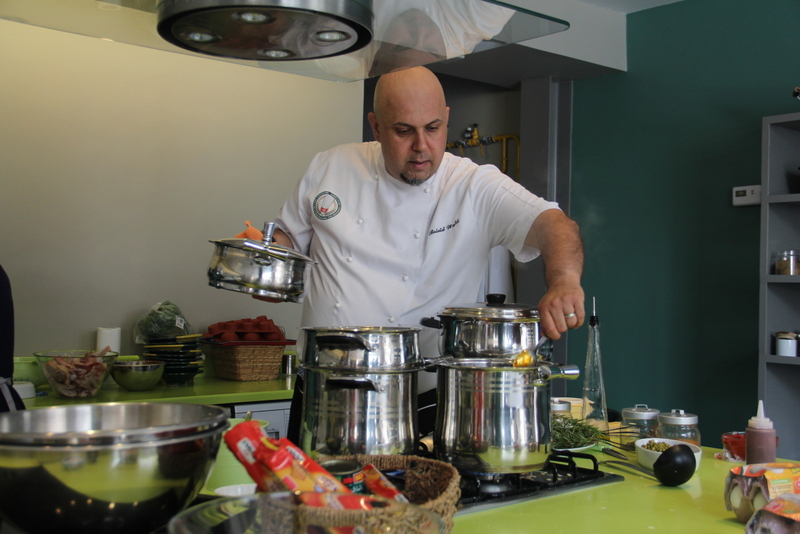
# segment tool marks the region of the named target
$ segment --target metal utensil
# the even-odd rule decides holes
[[[601,449],[601,451],[609,455],[613,456],[622,460],[629,461],[628,457],[621,453],[613,449],[608,447],[605,447]]]
[[[641,473],[656,480],[657,480],[653,473],[639,466],[626,462],[615,460],[606,460],[598,462],[600,464],[604,464],[619,465],[633,470]]]

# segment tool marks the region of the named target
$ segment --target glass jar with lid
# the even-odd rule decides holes
[[[658,426],[656,430],[657,437],[685,441],[699,446],[701,441],[697,415],[688,413],[681,409],[674,409],[667,413],[661,413],[658,417]]]
[[[795,275],[800,274],[800,252],[796,250],[785,250],[778,253],[774,266],[775,274],[784,275]]]
[[[645,404],[637,404],[631,408],[624,408],[621,413],[622,415],[622,427],[620,433],[620,445],[633,450],[635,440],[650,437],[656,437],[656,429],[658,426],[658,417],[661,412],[657,409],[651,409]]]
[[[564,401],[556,398],[552,398],[550,403],[551,413],[553,417],[561,416],[559,417],[567,417],[571,416],[571,403],[568,401]]]

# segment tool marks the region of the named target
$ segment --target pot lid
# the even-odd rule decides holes
[[[339,82],[362,80],[402,68],[442,62],[459,62],[465,56],[563,31],[570,27],[565,21],[497,0],[26,0],[22,2],[0,2],[1,19],[165,51]]]
[[[247,251],[258,252],[286,261],[290,260],[294,260],[312,263],[316,263],[309,257],[293,249],[274,243],[270,244],[266,244],[242,238],[229,238],[231,239],[213,240],[209,242],[219,245],[227,246]]]
[[[505,295],[499,294],[488,294],[486,303],[457,304],[443,307],[438,314],[441,317],[446,317],[495,320],[523,320],[535,322],[539,320],[538,309],[529,305],[514,303],[505,303]]]

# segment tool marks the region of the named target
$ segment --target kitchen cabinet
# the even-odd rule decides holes
[[[800,404],[800,356],[777,356],[776,351],[775,332],[800,332],[800,275],[776,274],[776,253],[786,250],[800,250],[800,113],[763,117],[762,128],[761,236],[758,391],[759,396],[764,402],[766,415],[773,421],[779,437],[778,457],[800,458],[800,427],[796,423],[797,408]]]
[[[269,438],[279,439],[286,436],[289,419],[291,401],[284,401],[280,402],[254,403],[241,404],[233,406],[233,418],[245,418],[249,411],[253,420],[258,420],[267,421],[269,425],[266,430]]]

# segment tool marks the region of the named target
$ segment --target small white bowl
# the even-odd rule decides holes
[[[35,387],[33,383],[29,381],[14,381],[13,387],[17,392],[22,399],[31,398],[36,396],[36,392]]]
[[[242,484],[223,486],[214,490],[215,494],[221,496],[232,497],[256,494],[257,485],[253,483],[251,484]]]
[[[696,461],[696,471],[699,467],[702,455],[702,450],[699,446],[678,440],[659,438],[642,438],[635,441],[635,448],[639,464],[645,468],[652,471],[654,463],[661,454],[659,451],[654,451],[644,448],[644,445],[652,441],[666,443],[670,446],[680,444],[687,445],[693,451]]]

